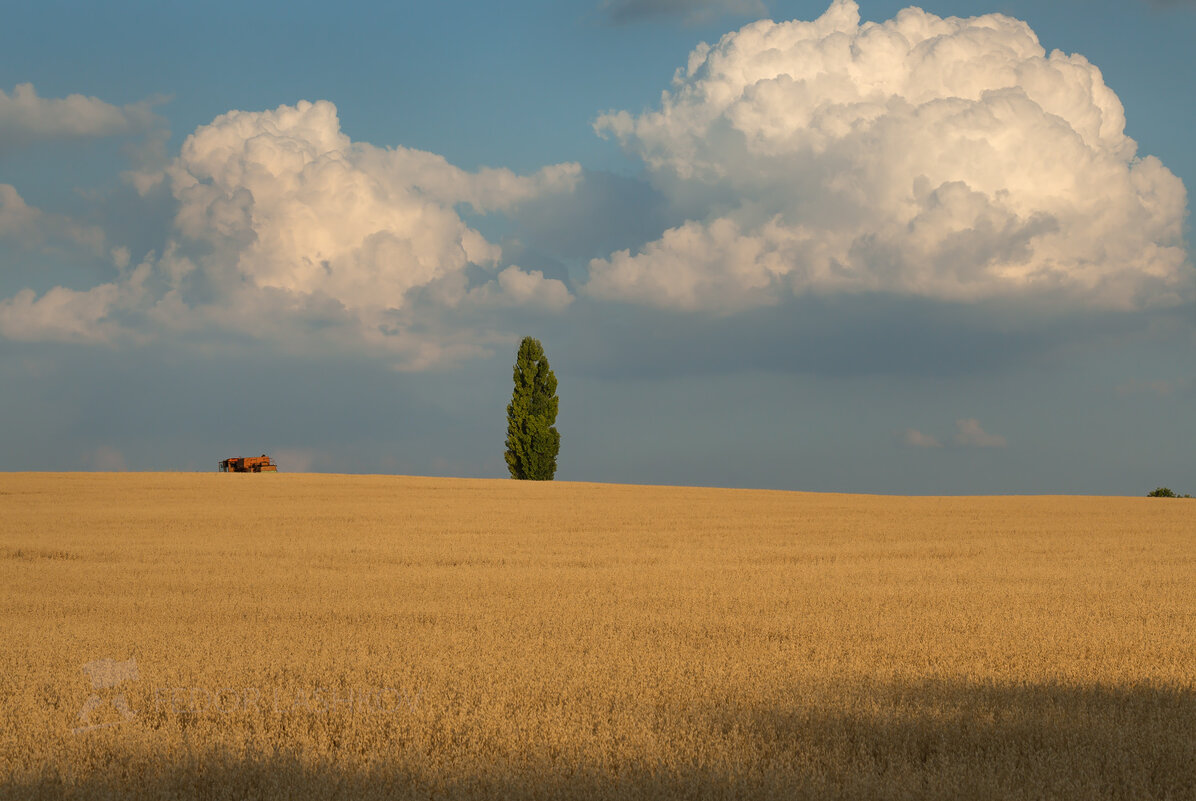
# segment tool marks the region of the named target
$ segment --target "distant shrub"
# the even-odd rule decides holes
[[[1192,496],[1188,494],[1179,495],[1169,488],[1165,487],[1159,487],[1148,493],[1147,497],[1185,498],[1191,498]]]

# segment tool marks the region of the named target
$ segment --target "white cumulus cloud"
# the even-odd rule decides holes
[[[404,309],[415,290],[436,286],[438,296],[451,305],[462,300],[467,290],[464,272],[467,265],[494,266],[502,251],[465,223],[456,208],[464,203],[480,213],[506,209],[545,192],[568,190],[581,170],[575,165],[555,165],[528,177],[503,169],[486,169],[476,173],[465,172],[435,154],[404,148],[385,149],[353,142],[341,132],[334,104],[322,101],[258,112],[231,111],[189,136],[168,175],[180,207],[176,223],[184,239],[203,244],[219,255],[205,259],[206,271],[261,287],[334,300],[351,311],[378,312]]]
[[[461,170],[435,154],[401,147],[383,148],[351,140],[342,131],[332,102],[305,102],[261,112],[230,111],[192,133],[162,175],[140,174],[136,186],[146,192],[165,180],[178,204],[172,235],[161,256],[151,256],[132,271],[128,252],[115,247],[110,254],[121,276],[115,281],[81,292],[58,287],[40,297],[27,290],[0,304],[0,332],[13,338],[109,339],[121,316],[137,315],[139,323],[186,331],[220,330],[287,340],[315,329],[324,340],[362,341],[388,349],[403,367],[414,368],[473,353],[502,337],[499,332],[439,324],[437,316],[460,308],[478,316],[487,310],[526,306],[560,311],[573,299],[563,282],[501,263],[502,249],[464,221],[461,206],[480,214],[508,211],[526,200],[572,189],[581,172],[577,164],[553,165],[527,176],[504,169]],[[35,213],[0,184],[0,232]]]
[[[730,312],[778,302],[797,294],[865,291],[964,302],[1043,293],[1085,307],[1128,310],[1175,303],[1191,296],[1192,272],[1182,237],[1187,195],[1182,182],[1154,157],[1140,157],[1125,130],[1124,108],[1095,66],[1079,55],[1045,51],[1028,24],[1000,14],[945,19],[912,7],[881,23],[862,23],[854,0],[836,0],[815,22],[761,20],[694,50],[655,111],[605,113],[595,126],[645,162],[653,182],[690,220],[643,247],[590,262],[589,294],[671,308]]]
[[[42,140],[99,137],[137,133],[156,125],[157,119],[151,110],[152,102],[145,102],[119,107],[93,97],[75,94],[62,98],[45,98],[38,95],[32,84],[17,84],[11,95],[0,88],[0,153],[7,148]]]
[[[143,306],[149,294],[145,285],[152,277],[154,265],[147,260],[132,268],[118,250],[115,262],[118,272],[116,279],[84,290],[56,286],[39,295],[30,289],[23,289],[10,298],[0,300],[0,335],[12,340],[84,343],[108,342],[129,333],[122,321],[122,316]]]
[[[524,270],[514,264],[497,273],[496,281],[471,290],[469,297],[484,305],[493,304],[504,306],[531,306],[553,311],[561,311],[573,302],[573,298],[564,283],[558,279],[546,278],[541,270]]]
[[[39,297],[31,289],[22,290],[12,297],[0,302],[0,333],[12,340],[75,342],[85,342],[108,339],[114,332],[115,325],[107,319],[120,295],[120,288],[111,282],[84,291],[78,291],[59,286],[49,290]]]

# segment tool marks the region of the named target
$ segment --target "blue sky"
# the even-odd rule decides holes
[[[748,0],[580,0],[494,4],[207,5],[10,3],[0,39],[0,199],[0,469],[210,469],[224,456],[271,451],[290,469],[502,477],[503,415],[518,336],[539,336],[561,380],[561,479],[900,493],[1142,493],[1160,484],[1195,490],[1196,326],[1187,191],[1194,183],[1196,3],[938,2],[908,12],[900,2],[807,3]]]

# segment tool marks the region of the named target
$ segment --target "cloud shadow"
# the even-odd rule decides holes
[[[791,699],[774,705],[742,704],[724,696],[683,708],[658,708],[657,749],[639,760],[602,761],[613,744],[596,740],[582,763],[553,752],[552,744],[487,743],[484,721],[459,739],[442,741],[430,752],[413,732],[395,733],[369,746],[375,751],[370,768],[345,770],[339,760],[360,762],[362,742],[351,737],[323,743],[323,754],[309,758],[282,742],[268,753],[244,753],[215,746],[187,751],[186,759],[157,759],[122,751],[119,738],[92,749],[86,774],[70,778],[65,765],[43,770],[36,778],[3,782],[3,795],[14,798],[453,798],[614,798],[957,799],[1189,799],[1196,784],[1196,689],[1149,685],[1002,684],[950,679],[914,681],[844,683],[819,694],[797,686],[778,696]]]

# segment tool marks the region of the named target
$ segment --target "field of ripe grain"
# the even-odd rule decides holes
[[[1196,782],[1196,501],[1116,498],[916,498],[399,477],[199,474],[0,474],[0,796],[7,798],[799,798],[1191,799]]]

